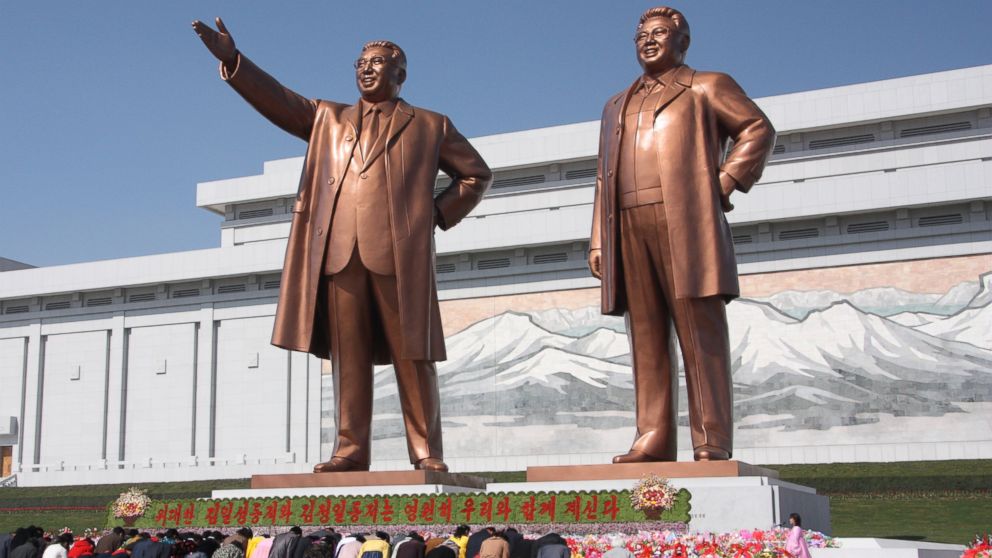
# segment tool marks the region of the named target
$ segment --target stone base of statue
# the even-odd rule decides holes
[[[828,497],[816,493],[815,489],[780,480],[776,471],[738,461],[697,461],[528,467],[526,483],[489,485],[489,489],[510,492],[518,490],[540,491],[575,490],[629,490],[636,481],[649,474],[667,477],[674,488],[685,488],[691,493],[690,530],[696,532],[725,532],[743,529],[766,529],[787,523],[790,512],[802,515],[804,527],[827,533],[831,531]]]
[[[648,474],[652,474],[671,479],[679,478],[760,476],[778,479],[777,471],[734,460],[726,461],[706,461],[660,462],[555,466],[535,466],[527,468],[527,482],[591,480],[639,479]]]
[[[213,498],[314,495],[319,496],[335,496],[387,494],[485,492],[488,479],[470,475],[417,470],[397,471],[372,471],[252,475],[250,489],[220,490],[213,491]]]

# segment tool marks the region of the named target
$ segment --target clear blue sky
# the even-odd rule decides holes
[[[0,2],[0,256],[43,266],[219,246],[219,218],[195,206],[196,182],[260,173],[263,161],[302,155],[306,146],[263,120],[217,77],[216,64],[192,31],[190,21],[222,16],[243,52],[287,85],[305,95],[344,101],[357,100],[351,65],[364,41],[385,37],[401,44],[409,56],[409,77],[402,94],[411,103],[446,113],[467,137],[597,119],[604,101],[638,74],[631,38],[638,14],[657,2],[536,0],[345,2],[308,0],[280,2],[177,0],[125,0],[26,2]],[[687,62],[697,68],[730,72],[752,96],[757,97],[992,63],[992,1],[930,2],[908,0],[804,2],[792,1],[697,1],[672,4],[687,14],[693,37]]]

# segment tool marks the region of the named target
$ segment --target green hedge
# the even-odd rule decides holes
[[[958,491],[979,493],[992,491],[992,460],[960,460],[956,461],[936,461],[881,463],[858,463],[768,466],[778,471],[782,480],[810,486],[825,494],[889,494],[899,492],[915,494],[934,492],[941,493]]]
[[[435,494],[374,496],[213,499],[153,500],[145,514],[132,522],[136,528],[224,527],[246,525],[428,525],[442,523],[493,524],[590,523],[644,521],[648,516],[631,507],[629,491],[568,492]],[[675,505],[655,519],[668,522],[688,523],[691,508],[689,491],[683,489],[678,492]],[[107,526],[115,525],[121,522],[108,509]]]

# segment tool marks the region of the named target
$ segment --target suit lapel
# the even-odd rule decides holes
[[[372,148],[370,154],[364,159],[363,171],[368,169],[371,164],[380,156],[396,136],[401,133],[413,117],[413,109],[401,99],[398,99],[390,121],[389,130],[384,134],[380,134]]]
[[[615,126],[615,137],[609,138],[609,142],[610,148],[608,154],[608,169],[616,169],[618,160],[622,134],[624,133],[624,122],[626,110],[630,100],[637,88],[640,82],[640,78],[637,78],[627,89],[622,96],[618,97],[614,104],[619,104],[619,108],[617,112]]]
[[[684,65],[678,68],[672,75],[665,87],[657,104],[655,110],[655,115],[662,110],[691,85],[694,70]]]

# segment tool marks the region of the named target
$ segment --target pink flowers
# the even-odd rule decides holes
[[[626,548],[637,558],[779,558],[788,556],[784,549],[788,530],[776,528],[769,530],[745,530],[729,533],[691,534],[666,530],[652,531],[641,531],[634,535],[590,535],[583,537],[565,537],[575,558],[601,558],[604,553],[618,545]],[[806,531],[807,545],[817,548],[834,546],[831,540],[816,532]]]

